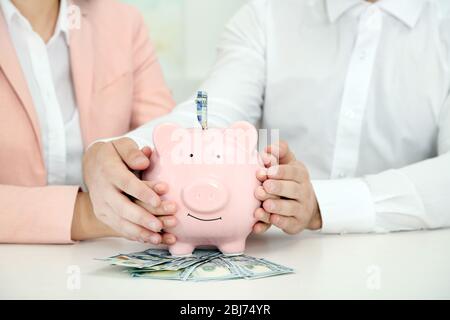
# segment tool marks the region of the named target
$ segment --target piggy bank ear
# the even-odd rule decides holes
[[[253,125],[248,122],[244,121],[240,121],[231,125],[231,129],[235,132],[235,136],[238,142],[246,148],[250,152],[256,149],[258,140],[258,134],[256,129]]]
[[[156,150],[161,153],[164,149],[172,146],[176,141],[176,132],[182,129],[181,127],[175,124],[171,123],[164,123],[155,127],[153,131],[153,142]]]

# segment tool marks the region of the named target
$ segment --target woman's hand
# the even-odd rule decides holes
[[[118,237],[119,234],[98,220],[93,212],[89,194],[84,192],[79,192],[77,196],[74,211],[72,222],[71,232],[72,240],[79,241],[98,238],[105,237]]]
[[[262,201],[262,207],[255,211],[255,217],[261,222],[255,226],[254,229],[259,225],[263,233],[264,225],[272,224],[278,227],[288,234],[296,234],[305,229],[316,230],[322,228],[322,221],[318,204],[310,179],[308,171],[304,165],[297,160],[286,143],[280,141],[280,144],[267,147],[265,151],[272,158],[278,159],[278,163],[272,163],[267,170],[258,172],[257,177],[263,184],[255,192],[256,198]]]
[[[95,143],[85,154],[83,164],[84,178],[90,194],[93,210],[97,218],[114,230],[120,235],[131,240],[144,242],[173,244],[176,240],[174,235],[162,232],[163,228],[176,226],[177,220],[173,215],[177,212],[177,205],[171,201],[161,201],[160,196],[168,192],[167,184],[160,182],[144,182],[134,175],[131,170],[146,170],[150,164],[149,158],[152,151],[148,148],[141,151],[131,139],[125,138],[108,143]],[[130,196],[136,200],[130,200]]]

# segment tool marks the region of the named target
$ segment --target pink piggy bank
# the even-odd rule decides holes
[[[256,129],[249,122],[238,122],[226,129],[185,129],[173,124],[162,124],[155,128],[153,135],[155,150],[152,155],[150,168],[143,175],[143,180],[168,182],[169,192],[162,197],[177,202],[178,208],[177,216],[178,226],[165,230],[177,236],[177,242],[168,248],[171,254],[177,256],[190,255],[197,246],[216,246],[222,253],[230,255],[241,254],[245,248],[246,239],[250,233],[255,222],[254,211],[260,206],[260,202],[254,197],[254,190],[261,184],[256,177],[256,172],[262,167],[256,147],[258,138]]]

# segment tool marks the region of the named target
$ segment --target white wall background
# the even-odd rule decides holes
[[[139,8],[144,16],[163,68],[165,76],[177,102],[183,101],[193,94],[197,87],[207,74],[215,59],[216,47],[225,24],[247,0],[121,0]]]

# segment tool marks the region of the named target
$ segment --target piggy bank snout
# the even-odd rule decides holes
[[[195,181],[182,189],[182,199],[187,208],[196,212],[205,213],[213,213],[223,208],[228,203],[228,190],[220,181],[213,179],[203,180]]]

